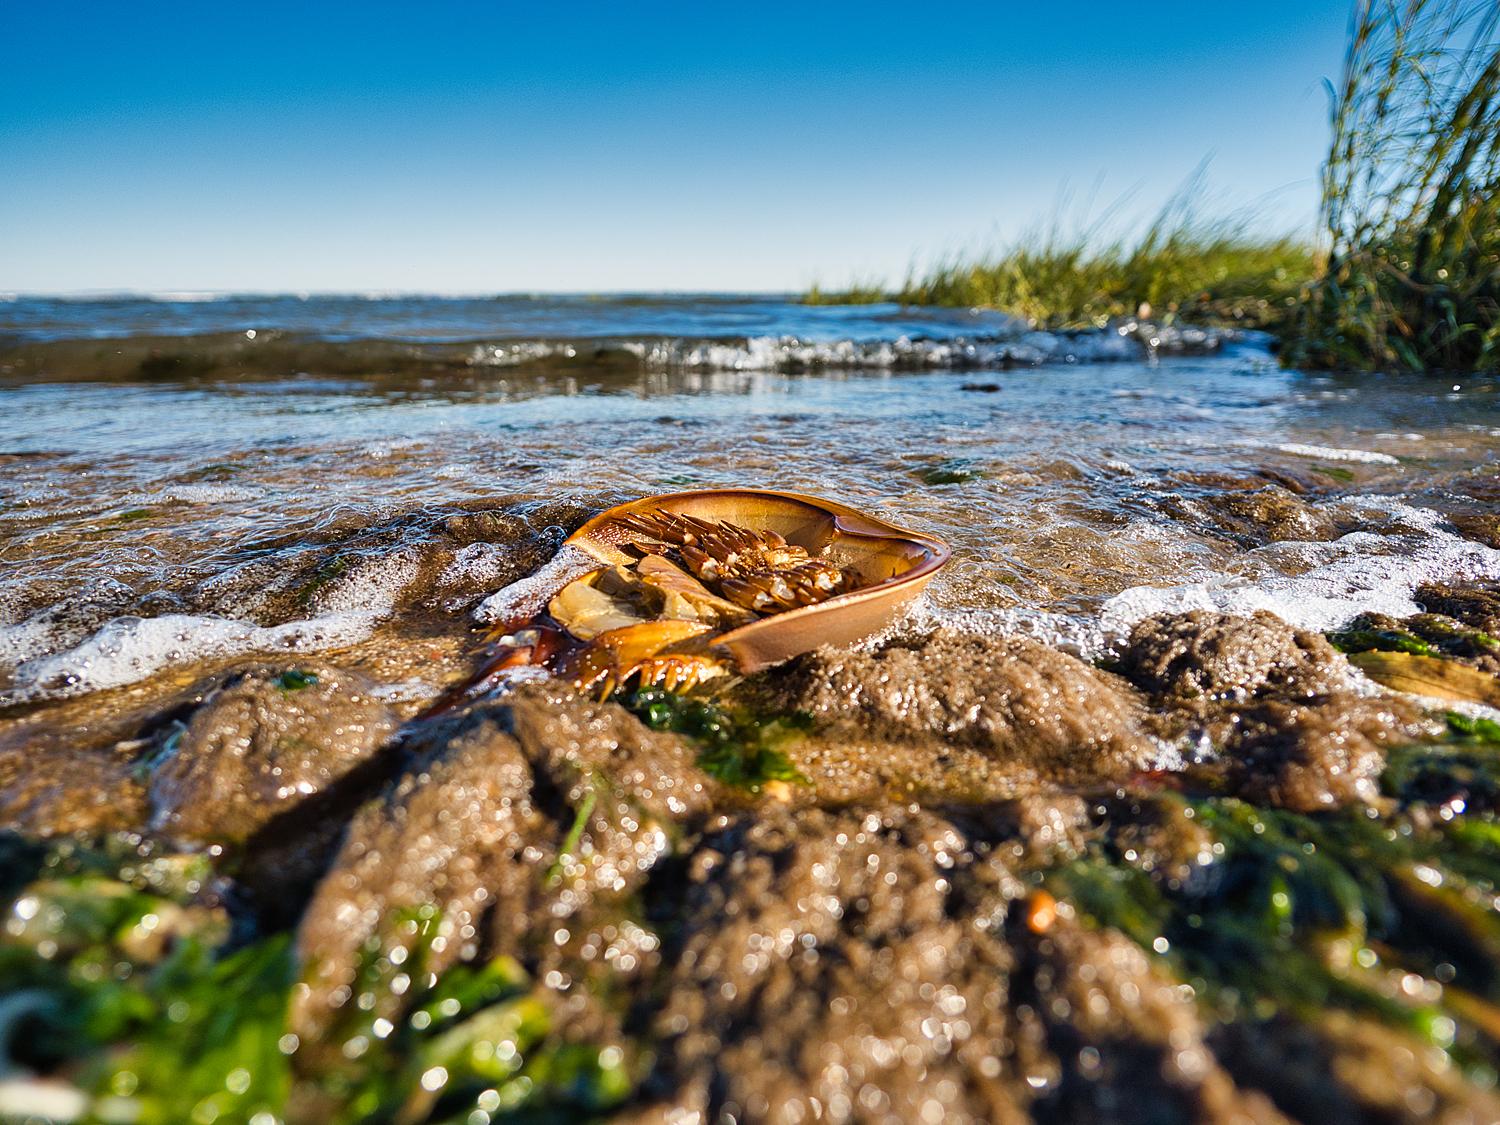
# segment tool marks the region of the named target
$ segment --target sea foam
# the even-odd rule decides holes
[[[134,683],[169,667],[199,660],[258,652],[308,652],[351,644],[367,636],[379,615],[371,612],[340,612],[274,626],[260,626],[232,619],[176,614],[147,618],[126,616],[111,620],[80,644],[62,652],[29,660],[17,666],[12,688],[0,694],[0,705],[71,697]]]
[[[1389,498],[1371,497],[1372,502],[1383,500],[1392,525],[1386,533],[1353,532],[1331,542],[1278,543],[1247,554],[1247,560],[1264,564],[1261,573],[1250,576],[1225,573],[1174,585],[1134,586],[1106,599],[1095,614],[1067,614],[1025,607],[986,608],[940,605],[924,597],[873,643],[894,635],[908,635],[939,627],[970,633],[1025,635],[1091,660],[1117,650],[1140,620],[1158,614],[1209,610],[1243,617],[1265,609],[1298,628],[1324,632],[1346,626],[1357,614],[1370,612],[1402,617],[1422,611],[1414,592],[1426,583],[1500,579],[1500,551],[1456,535],[1439,513]]]
[[[472,616],[480,622],[495,624],[523,621],[541,612],[554,593],[572,579],[599,568],[602,564],[595,558],[577,547],[565,544],[553,558],[532,574],[505,587],[486,598],[475,609]]]

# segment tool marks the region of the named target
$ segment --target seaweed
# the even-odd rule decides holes
[[[306,671],[298,669],[292,669],[284,672],[275,678],[274,683],[284,694],[303,690],[316,684],[319,678],[316,673]]]
[[[1473,1076],[1489,1075],[1500,1059],[1500,1046],[1491,1035],[1500,997],[1500,927],[1487,905],[1500,883],[1500,829],[1482,817],[1378,817],[1363,809],[1310,815],[1252,806],[1236,799],[1191,799],[1162,794],[1152,800],[1197,823],[1212,842],[1208,860],[1193,864],[1188,875],[1148,865],[1105,833],[1082,857],[1043,874],[1048,890],[1099,924],[1119,929],[1185,981],[1225,1019],[1262,1020],[1280,1012],[1309,1022],[1331,1006],[1398,1027],[1434,1048],[1444,1050]],[[1405,767],[1394,765],[1386,784],[1395,791],[1412,781]]]
[[[811,727],[810,718],[801,715],[769,716],[707,700],[656,690],[619,693],[614,697],[651,729],[685,735],[700,747],[698,763],[709,774],[731,786],[757,791],[769,782],[806,782],[781,748]]]
[[[1411,655],[1456,657],[1470,659],[1500,652],[1500,641],[1487,633],[1438,614],[1421,613],[1400,621],[1378,614],[1362,614],[1345,629],[1325,634],[1333,645],[1347,655],[1371,651],[1399,652]]]
[[[1391,651],[1419,655],[1438,655],[1438,650],[1432,645],[1404,629],[1350,629],[1326,633],[1327,638],[1334,647],[1345,654],[1353,654],[1371,651]]]
[[[1406,806],[1425,805],[1438,810],[1437,815],[1448,821],[1460,813],[1481,814],[1500,814],[1500,722],[1453,712],[1447,713],[1445,737],[1436,743],[1410,745],[1392,750],[1381,782],[1386,793]]]
[[[360,962],[359,994],[411,992],[404,1017],[385,1021],[357,1003],[330,1037],[345,1067],[323,1070],[302,1056],[310,1048],[288,1030],[288,1005],[300,975],[289,933],[276,933],[233,944],[224,910],[206,892],[201,857],[164,853],[125,836],[93,849],[69,842],[45,850],[5,837],[7,851],[25,859],[34,876],[9,905],[0,937],[0,992],[19,1000],[8,1014],[13,1066],[65,1080],[85,1096],[87,1119],[152,1125],[190,1121],[277,1121],[309,1111],[330,1122],[464,1120],[478,1110],[494,1118],[578,1120],[616,1105],[634,1091],[636,1066],[622,1045],[567,1042],[558,1036],[545,992],[509,957],[451,968],[435,979],[419,968],[442,920],[433,909],[393,918],[405,957],[373,944]]]
[[[917,475],[922,482],[929,485],[939,485],[964,483],[979,478],[984,474],[974,466],[971,460],[960,458],[944,460],[918,471]]]

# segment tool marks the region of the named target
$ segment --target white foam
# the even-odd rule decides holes
[[[370,696],[388,702],[405,702],[428,699],[437,694],[440,689],[427,681],[419,679],[409,679],[389,684],[378,685],[368,691]]]
[[[169,486],[150,498],[156,502],[211,503],[242,502],[260,499],[263,494],[260,490],[235,485],[219,484],[182,484]]]
[[[201,483],[169,485],[153,492],[133,492],[123,497],[120,507],[145,507],[158,504],[203,504],[245,502],[261,499],[265,493],[261,490],[228,484]]]
[[[44,653],[56,645],[59,632],[64,628],[54,616],[43,611],[25,620],[11,624],[0,625],[0,668],[14,667],[28,659]]]
[[[308,652],[351,644],[365,638],[381,615],[376,611],[338,613],[267,627],[230,619],[176,614],[152,618],[120,617],[110,621],[83,642],[63,652],[26,661],[17,667],[12,689],[0,693],[0,705],[65,698],[127,685],[179,664],[252,652]]]
[[[1098,648],[1122,639],[1136,622],[1158,613],[1205,609],[1244,616],[1265,609],[1298,628],[1325,631],[1343,626],[1362,611],[1401,617],[1421,612],[1413,591],[1423,583],[1500,578],[1500,552],[1442,529],[1440,514],[1394,502],[1390,510],[1397,530],[1389,534],[1353,532],[1332,543],[1297,545],[1311,566],[1295,575],[1274,574],[1254,579],[1230,576],[1169,587],[1136,586],[1107,600],[1098,619]],[[1271,558],[1289,545],[1268,549]]]
[[[679,371],[683,370],[765,372],[807,369],[883,369],[964,370],[1016,365],[1027,366],[1054,363],[1139,361],[1151,354],[1147,344],[1116,331],[1100,330],[1074,333],[1027,332],[1016,336],[943,340],[916,339],[811,341],[791,336],[760,336],[741,341],[660,339],[620,341],[616,346],[634,355],[647,370]],[[575,345],[538,341],[476,345],[469,362],[480,366],[506,367],[554,357],[572,358],[577,352]]]
[[[1024,607],[992,608],[944,607],[923,596],[881,633],[865,642],[873,647],[893,638],[915,635],[940,627],[964,633],[1026,636],[1089,660],[1104,656],[1123,643],[1136,623],[1155,614],[1207,610],[1243,616],[1265,609],[1298,628],[1324,632],[1344,626],[1360,613],[1375,612],[1399,617],[1421,612],[1413,592],[1423,584],[1471,580],[1500,580],[1500,552],[1446,531],[1441,514],[1383,497],[1367,497],[1382,504],[1393,522],[1391,534],[1355,532],[1330,543],[1278,543],[1247,554],[1247,559],[1262,566],[1254,576],[1222,574],[1169,586],[1136,586],[1107,599],[1096,616],[1077,615]]]
[[[383,617],[391,611],[400,592],[420,576],[421,558],[417,548],[407,548],[390,554],[364,560],[319,592],[315,600],[316,607],[323,613],[372,613]]]
[[[420,445],[423,439],[415,437],[406,437],[373,441],[364,445],[361,451],[364,455],[373,459],[388,459],[398,452]]]
[[[475,608],[473,615],[476,620],[486,623],[521,622],[542,612],[551,597],[569,581],[601,566],[599,561],[579,548],[565,544],[551,560],[532,574],[513,583],[490,595]]]
[[[139,294],[138,299],[162,303],[206,303],[233,300],[235,295],[217,291],[179,290],[167,290],[163,291],[152,291]]]
[[[14,666],[12,687],[0,695],[0,705],[70,697],[133,683],[168,668],[197,661],[252,653],[309,652],[353,644],[367,637],[377,623],[392,612],[399,594],[420,575],[420,556],[415,548],[365,560],[318,593],[314,617],[266,626],[228,616],[175,614],[153,617],[123,616],[114,618],[64,651],[54,649],[77,636],[46,611],[14,626],[0,626],[0,658]],[[245,612],[244,605],[229,611]]]
[[[437,579],[438,587],[445,587],[454,585],[497,581],[512,569],[514,564],[514,549],[504,545],[482,542],[476,542],[461,548]]]
[[[1378,464],[1400,465],[1399,461],[1396,457],[1378,452],[1296,443],[1282,443],[1274,447],[1281,452],[1323,460]]]

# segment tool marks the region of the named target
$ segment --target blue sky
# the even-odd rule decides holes
[[[1321,79],[1339,69],[1348,7],[1342,0],[1274,0],[1254,5],[1188,3],[788,4],[326,4],[22,3],[0,3],[0,290],[179,289],[481,292],[648,289],[765,290],[903,274],[912,261],[995,243],[1059,212],[1072,222],[1122,199],[1121,217],[1153,210],[1208,156],[1214,196],[1226,206],[1254,205],[1268,229],[1311,228],[1328,115]]]

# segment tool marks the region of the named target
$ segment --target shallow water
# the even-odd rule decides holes
[[[1495,1120],[1500,998],[1493,709],[1500,570],[1500,424],[1495,380],[1342,379],[1281,370],[1261,337],[1126,324],[1091,333],[1043,334],[982,313],[807,308],[765,297],[0,302],[0,867],[17,897],[0,928],[0,991],[29,998],[46,1033],[14,1035],[0,1115],[42,1097],[66,1112],[150,1120],[488,1120],[505,1095],[540,1109],[673,1106],[707,1119],[770,1120],[776,1103],[854,1121],[854,1102],[899,1120],[1116,1120],[1123,1105],[1175,1121],[1316,1119]],[[487,635],[569,562],[564,537],[601,508],[648,492],[748,484],[823,494],[947,539],[955,557],[884,645],[814,653],[702,699],[638,693],[600,704],[530,668],[476,699],[441,693],[472,676]],[[1345,657],[1319,635],[1365,612],[1412,615],[1420,599],[1463,618],[1370,619],[1338,644],[1401,648]],[[1402,686],[1468,685],[1439,709],[1364,678],[1393,659]],[[74,1015],[129,1007],[135,1023]]]
[[[574,500],[573,519],[621,497],[725,483],[826,494],[945,537],[956,553],[918,613],[976,627],[1028,630],[1094,655],[1145,612],[1174,607],[1270,608],[1297,624],[1330,629],[1362,609],[1411,613],[1410,589],[1425,579],[1500,576],[1500,553],[1455,534],[1445,517],[1491,505],[1500,435],[1496,382],[1337,378],[1282,371],[1258,339],[1194,338],[1198,356],[1161,356],[1134,327],[1068,338],[1050,361],[967,370],[815,365],[813,370],[714,370],[712,355],[741,368],[750,354],[856,356],[864,349],[922,341],[1015,342],[1025,333],[992,313],[806,308],[783,300],[715,298],[427,300],[14,301],[0,305],[0,336],[10,341],[0,488],[0,699],[13,706],[120,685],[248,652],[342,648],[419,618],[422,632],[466,636],[471,608],[519,565],[504,543],[434,544],[433,522],[463,511]],[[225,371],[133,375],[68,351],[18,369],[15,356],[89,337],[116,351],[173,335],[205,338],[285,332],[329,350],[383,347],[398,339],[462,340],[481,352],[518,338],[547,342],[553,356],[589,336],[632,342],[634,365],[579,355],[514,370],[479,359],[454,369],[449,358],[394,372],[359,361],[340,374]],[[561,539],[567,520],[548,515],[533,529],[532,554]],[[293,574],[303,597],[266,596]],[[680,363],[688,338],[700,361]]]

